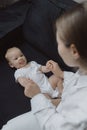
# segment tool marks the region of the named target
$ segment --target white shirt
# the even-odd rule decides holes
[[[35,62],[36,61],[31,61],[30,63],[29,61],[29,66],[28,67],[24,67],[16,70],[14,74],[16,80],[20,77],[24,77],[32,79],[40,88],[42,93],[47,93],[51,95],[49,96],[56,97],[58,96],[58,90],[55,89],[54,91],[51,85],[48,80],[48,79],[45,74],[40,71],[39,69],[41,65]]]
[[[31,101],[32,112],[33,112],[37,119],[40,125],[42,130],[87,130],[84,128],[87,128],[87,75],[79,75],[79,73],[78,72],[74,74],[75,73],[69,72],[64,72],[64,88],[62,96],[62,100],[58,106],[56,108],[51,102],[51,101],[46,98],[43,94],[39,94],[33,97]]]

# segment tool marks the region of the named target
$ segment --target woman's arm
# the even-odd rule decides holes
[[[26,88],[25,89],[25,95],[32,98],[31,101],[31,108],[32,112],[35,116],[37,119],[42,130],[74,130],[80,130],[81,127],[81,130],[84,130],[86,123],[84,120],[86,121],[87,117],[86,118],[87,112],[87,110],[85,105],[87,101],[87,98],[83,99],[85,98],[83,97],[86,96],[87,96],[87,90],[86,92],[84,88],[84,92],[82,95],[82,90],[77,93],[71,94],[67,96],[65,100],[60,100],[60,104],[56,107],[49,98],[48,98],[43,94],[41,94],[39,87],[32,81],[28,82],[30,83],[28,87]],[[83,102],[82,98],[83,100],[84,99],[84,103]],[[82,102],[82,106],[81,104]],[[84,122],[84,124],[82,123]],[[85,95],[84,94],[85,92]],[[79,96],[80,95],[82,96]]]
[[[63,106],[60,108],[57,107],[57,110],[56,108],[49,99],[47,99],[44,95],[40,94],[38,94],[38,95],[32,98],[31,101],[32,111],[36,117],[42,130],[72,130],[70,129],[75,130],[80,130],[81,127],[81,130],[85,130],[84,129],[86,126],[86,114],[84,110],[83,112],[83,106],[81,110],[81,106],[77,107],[76,102],[78,102],[76,98],[75,104],[72,104],[72,100],[70,98],[69,102],[68,100],[66,106],[64,106],[64,101],[60,102],[63,103]],[[61,103],[60,107],[62,105]]]

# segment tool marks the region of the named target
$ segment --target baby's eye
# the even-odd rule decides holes
[[[15,60],[19,59],[17,58],[13,59]]]
[[[24,55],[22,54],[19,56],[22,57]]]

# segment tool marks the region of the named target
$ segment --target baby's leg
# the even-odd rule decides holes
[[[57,86],[58,80],[57,76],[56,78],[55,75],[53,75],[48,78],[50,79],[48,79],[53,89],[55,90]]]
[[[58,82],[57,83],[57,88],[61,96],[63,89],[63,79],[59,78]]]
[[[63,88],[63,79],[59,78],[58,78],[54,75],[53,75],[49,77],[49,81],[51,85],[54,90],[57,88],[60,94],[62,94]]]
[[[14,118],[7,122],[7,124],[3,126],[4,127],[0,130],[40,130],[39,124],[38,123],[34,115],[35,114],[30,113],[32,112],[28,112],[26,113],[21,115],[15,118]]]

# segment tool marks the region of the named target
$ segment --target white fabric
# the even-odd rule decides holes
[[[76,74],[69,72],[64,72],[64,88],[62,96],[62,100],[60,104],[59,104],[57,108],[56,108],[53,106],[52,106],[51,102],[44,97],[44,95],[40,94],[36,96],[31,100],[32,106],[32,110],[34,114],[35,114],[42,129],[43,130],[84,130],[87,126],[87,75],[79,75],[78,71]],[[40,101],[41,99],[41,103]],[[39,105],[38,103],[39,101]],[[34,109],[35,108],[37,109]]]
[[[27,67],[21,68],[16,70],[14,75],[16,80],[20,77],[24,77],[32,79],[35,83],[37,83],[40,88],[42,93],[47,93],[51,95],[49,96],[56,97],[58,96],[58,91],[56,88],[54,91],[50,84],[48,80],[48,79],[45,74],[40,71],[39,69],[41,65],[35,62],[36,61],[32,61],[29,63],[29,67]]]
[[[23,124],[25,125],[25,123],[23,123],[22,125],[21,121],[25,118],[25,116],[22,115],[22,116],[16,118],[9,122],[8,123],[5,127],[6,129],[2,128],[4,129],[1,130],[37,130],[36,125],[36,121],[39,128],[37,129],[40,130],[86,130],[87,128],[87,75],[79,75],[79,73],[73,74],[75,73],[65,72],[64,73],[64,79],[65,77],[64,84],[64,90],[62,95],[62,99],[61,103],[57,106],[57,109],[51,102],[51,101],[46,98],[43,94],[39,94],[33,97],[31,101],[31,103],[32,111],[28,114],[26,115],[26,119],[24,122],[28,122],[26,124],[26,129],[23,126],[22,128]],[[15,128],[13,128],[13,125],[15,125]]]
[[[3,127],[1,130],[41,130],[37,120],[33,114],[31,113],[33,112],[28,112],[24,114],[22,114],[22,115],[12,119],[5,125]]]

